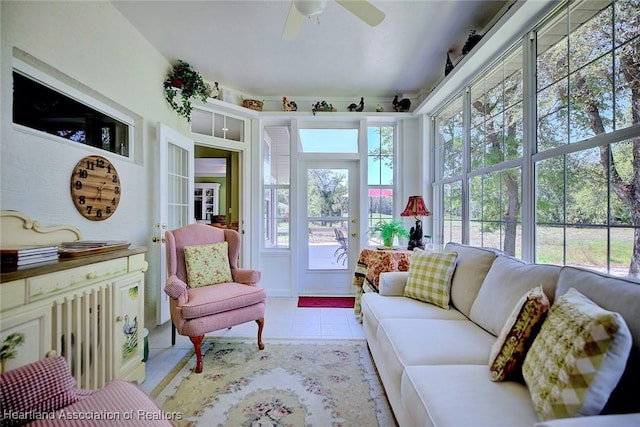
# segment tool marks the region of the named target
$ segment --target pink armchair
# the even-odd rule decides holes
[[[238,268],[237,264],[240,250],[240,234],[232,229],[222,229],[202,224],[192,224],[166,233],[166,243],[168,274],[165,291],[170,296],[170,308],[173,325],[179,334],[190,337],[197,357],[196,373],[202,372],[202,359],[201,344],[204,334],[238,325],[250,321],[256,321],[258,325],[258,349],[263,350],[262,334],[264,319],[266,291],[258,286],[261,275],[260,271]],[[215,243],[227,241],[229,261],[233,282],[197,287],[189,287],[184,252],[184,246],[195,246]],[[175,344],[175,334],[172,338],[172,344]]]

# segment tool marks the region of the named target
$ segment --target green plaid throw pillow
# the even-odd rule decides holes
[[[522,369],[524,379],[529,389],[535,409],[542,421],[560,418],[596,415],[600,413],[624,371],[631,347],[631,334],[622,317],[617,313],[605,310],[571,287],[564,295],[557,298],[525,358]]]
[[[419,250],[414,250],[411,260],[407,282],[404,291],[404,296],[433,304],[448,310],[449,308],[451,280],[456,266],[457,252],[437,253],[427,252]]]

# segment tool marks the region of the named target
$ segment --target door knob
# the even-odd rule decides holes
[[[357,237],[357,233],[354,232],[352,233],[351,234],[352,237]]]

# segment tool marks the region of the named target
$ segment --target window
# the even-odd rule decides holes
[[[367,137],[367,168],[368,172],[367,185],[368,219],[368,226],[369,230],[381,221],[388,221],[393,218],[394,198],[393,182],[394,168],[395,126],[369,126]],[[381,244],[377,237],[369,235],[369,244]]]
[[[129,136],[131,132],[130,125],[75,99],[14,70],[13,75],[14,84],[13,103],[13,122],[23,126],[63,138],[67,140],[95,147],[125,156],[129,156]]]
[[[435,206],[439,206],[442,219],[434,223],[439,244],[449,240],[499,248],[512,255],[525,257],[530,261],[585,267],[613,274],[640,276],[640,201],[633,189],[640,188],[640,167],[637,162],[640,145],[640,78],[637,53],[640,49],[640,11],[636,0],[567,2],[534,28],[531,45],[528,35],[517,45],[497,55],[497,61],[470,80],[466,95],[455,94],[433,118],[436,179],[434,184]],[[534,95],[529,102],[523,95],[528,93]]]
[[[290,226],[289,218],[290,208],[290,130],[289,126],[268,126],[264,128],[262,153],[263,157],[263,214],[264,248],[289,248]]]
[[[567,6],[541,26],[537,33],[538,56],[536,65],[538,124],[537,141],[538,155],[534,156],[536,175],[536,261],[587,267],[615,274],[639,276],[640,272],[640,247],[636,236],[640,235],[640,202],[631,189],[640,186],[638,166],[633,161],[640,146],[640,132],[637,127],[640,122],[640,96],[637,52],[640,48],[640,29],[637,25],[640,14],[636,1],[624,0],[611,3],[600,9],[594,9],[587,1]],[[634,126],[636,130],[632,138],[620,131]]]
[[[301,146],[300,148],[302,153],[358,153],[358,129],[300,129],[299,134]]]
[[[463,125],[463,95],[458,95],[435,117],[435,164],[436,176],[439,177],[442,190],[441,196],[443,213],[440,221],[440,215],[434,215],[434,241],[442,243],[451,241],[461,243],[463,239],[463,210],[462,189],[463,169],[462,164],[464,130]]]
[[[522,48],[518,47],[506,54],[472,83],[470,101],[470,150],[471,166],[469,192],[469,243],[476,245],[498,248],[510,255],[519,256],[521,248],[520,208],[521,204],[521,171],[519,165],[523,154],[523,87]],[[513,167],[514,161],[518,166]]]

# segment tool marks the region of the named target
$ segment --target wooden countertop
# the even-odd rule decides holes
[[[138,254],[147,252],[147,247],[139,247],[107,252],[101,254],[89,255],[80,257],[66,258],[60,258],[57,262],[47,263],[41,265],[37,265],[18,270],[0,273],[0,282],[7,282],[70,269],[91,264],[109,260]]]

